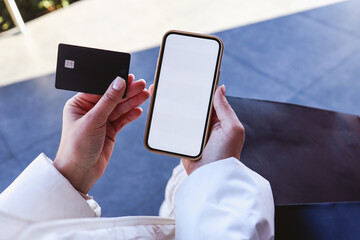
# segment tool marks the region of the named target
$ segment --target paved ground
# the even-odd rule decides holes
[[[360,1],[349,1],[342,3],[249,25],[216,32],[215,34],[223,39],[225,46],[220,82],[227,86],[227,94],[233,96],[279,101],[329,109],[355,114],[359,114],[360,90],[360,16],[357,11],[360,7]],[[0,155],[2,160],[0,164],[0,192],[41,152],[45,152],[51,159],[55,157],[60,138],[62,108],[65,102],[73,93],[54,89],[54,73],[46,75],[0,88]],[[114,153],[104,177],[96,184],[91,193],[102,206],[104,216],[140,215],[155,215],[163,198],[163,190],[172,168],[178,163],[177,159],[147,152],[142,144],[148,107],[148,103],[143,105],[144,113],[140,119],[123,130],[117,140]],[[138,77],[146,79],[150,84],[153,80],[158,52],[158,47],[132,53],[131,71]]]

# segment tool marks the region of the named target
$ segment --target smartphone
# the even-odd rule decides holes
[[[200,159],[207,140],[211,117],[213,96],[218,82],[223,49],[223,44],[221,39],[215,36],[179,31],[169,31],[164,36],[160,50],[154,82],[154,90],[150,105],[144,141],[146,148],[150,151],[192,160],[196,160]]]

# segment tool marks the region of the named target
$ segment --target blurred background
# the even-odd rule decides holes
[[[78,1],[79,0],[29,0],[17,0],[15,2],[16,6],[21,14],[21,17],[25,23],[43,15],[61,8],[67,7],[71,3]],[[12,28],[16,27],[16,24],[12,18],[11,13],[12,7],[8,0],[6,3],[2,0],[0,3],[1,14],[0,23],[0,33],[8,30]]]
[[[14,1],[25,23],[17,28],[11,17],[9,0],[0,0],[0,191],[4,190],[36,156],[43,152],[53,160],[60,142],[62,110],[65,103],[74,93],[54,89],[54,78],[58,43],[65,43],[132,53],[130,70],[138,78],[144,78],[150,85],[153,81],[159,48],[163,34],[170,29],[190,31],[217,35],[223,40],[225,49],[221,69],[220,84],[225,83],[229,96],[267,100],[297,104],[359,115],[360,89],[360,0],[341,1],[335,0],[226,0],[222,1],[200,0],[167,1],[163,0],[82,0],[78,1],[58,0],[50,1],[34,0]],[[143,138],[148,110],[148,102],[143,105],[144,112],[141,118],[127,127],[119,134],[111,161],[104,175],[90,192],[102,207],[103,216],[146,215],[156,215],[164,195],[165,183],[180,160],[148,152],[143,146]]]

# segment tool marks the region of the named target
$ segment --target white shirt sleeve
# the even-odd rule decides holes
[[[94,200],[90,199],[87,202],[70,183],[53,165],[52,161],[42,153],[32,162],[0,196],[0,213],[7,214],[17,219],[22,220],[23,223],[28,222],[28,223],[61,219],[70,218],[95,217],[100,215],[100,208]]]
[[[203,166],[192,173],[182,184],[176,193],[175,205],[176,233],[176,239],[236,239],[266,240],[274,238],[274,205],[272,193],[269,182],[259,175],[248,168],[235,158],[228,158]]]

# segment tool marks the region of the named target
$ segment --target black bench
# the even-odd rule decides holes
[[[275,222],[275,238],[280,240],[287,239],[293,240],[298,239],[338,239],[360,239],[360,120],[359,116],[317,109],[290,104],[239,98],[227,97],[230,103],[246,130],[246,140],[240,160],[249,167],[267,179],[271,183],[276,207]]]

